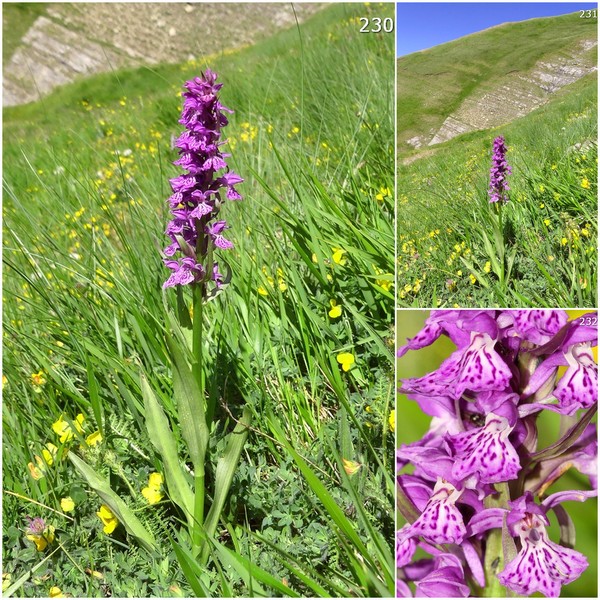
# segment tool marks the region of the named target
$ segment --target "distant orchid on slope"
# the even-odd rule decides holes
[[[502,586],[522,596],[540,592],[551,598],[560,595],[561,586],[576,580],[589,565],[584,555],[570,547],[574,541],[574,527],[561,502],[582,501],[597,494],[597,444],[595,424],[589,423],[597,408],[597,367],[591,348],[597,345],[596,314],[591,314],[569,321],[566,312],[556,310],[433,310],[421,331],[398,350],[398,356],[429,345],[442,335],[448,336],[457,348],[435,371],[422,377],[401,379],[401,390],[432,418],[430,429],[419,442],[402,445],[397,451],[399,508],[408,523],[397,532],[396,551],[399,597],[412,596],[411,581],[417,597],[466,597],[486,588],[486,595],[504,595]],[[539,450],[537,417],[545,410],[555,411],[565,420],[564,434],[555,444]],[[575,468],[589,477],[591,489],[558,492],[545,497],[544,492],[569,468]],[[560,545],[549,539],[547,511],[554,510],[562,529]],[[432,556],[415,561],[411,560],[418,547]],[[412,474],[402,472],[407,465],[413,465]],[[583,411],[575,421],[572,416],[579,410]]]
[[[499,135],[494,141],[493,147],[492,166],[490,170],[490,183],[488,193],[490,197],[490,203],[494,203],[499,201],[508,202],[509,198],[507,193],[510,189],[507,181],[507,177],[511,172],[511,168],[506,159],[506,152],[507,150],[504,137]]]

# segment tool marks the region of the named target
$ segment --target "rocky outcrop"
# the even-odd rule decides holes
[[[496,127],[523,116],[549,101],[551,95],[563,87],[573,83],[582,77],[597,70],[596,61],[591,59],[587,53],[597,45],[597,40],[581,40],[575,50],[566,56],[562,56],[539,62],[527,73],[513,72],[509,73],[491,89],[477,91],[466,99],[455,112],[447,117],[440,128],[427,143],[431,146],[447,141],[465,132]]]
[[[294,25],[297,18],[301,22],[325,6],[320,3],[301,4],[277,3],[109,3],[49,4],[46,15],[38,18],[23,38],[22,42],[5,65],[3,81],[3,105],[10,106],[33,101],[48,93],[55,87],[73,81],[78,77],[125,67],[164,62],[183,62],[192,58],[213,55],[244,46],[271,35],[277,31]]]

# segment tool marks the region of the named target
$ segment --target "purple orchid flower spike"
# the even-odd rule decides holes
[[[173,163],[187,172],[170,180],[173,193],[168,200],[173,217],[167,227],[166,232],[172,242],[164,251],[166,266],[174,271],[164,284],[163,288],[193,284],[204,285],[210,279],[218,289],[223,283],[224,279],[216,262],[207,265],[211,247],[226,250],[233,248],[233,243],[221,234],[228,227],[225,221],[217,219],[222,203],[221,189],[225,187],[225,197],[230,200],[240,200],[241,196],[234,186],[244,181],[241,177],[229,169],[220,148],[225,142],[221,141],[221,129],[229,123],[224,112],[232,112],[220,103],[217,95],[223,84],[216,83],[217,75],[208,68],[203,75],[185,83],[184,100],[180,123],[186,127],[175,143],[181,156]],[[179,261],[170,259],[180,251],[185,257]]]
[[[398,592],[405,597],[465,597],[472,594],[471,584],[479,594],[491,580],[524,597],[538,592],[548,597],[558,597],[563,587],[583,575],[589,560],[576,548],[574,526],[562,502],[583,501],[597,495],[597,431],[591,420],[597,409],[597,365],[593,348],[598,344],[594,313],[571,319],[564,310],[511,310],[469,311],[432,311],[422,330],[397,351],[398,358],[434,343],[441,335],[450,338],[457,348],[433,371],[419,377],[404,377],[399,361],[400,391],[432,417],[429,428],[419,441],[404,439],[397,451],[398,508],[407,522],[397,533]],[[555,418],[563,420],[561,438],[546,447],[540,447],[539,416],[545,411],[555,412]],[[588,477],[591,489],[562,491],[545,496],[565,472],[575,469]],[[549,510],[553,511],[561,527],[559,543],[549,538]]]
[[[508,202],[509,198],[507,193],[510,189],[507,179],[507,176],[511,174],[511,168],[506,160],[506,154],[507,150],[504,137],[500,136],[494,139],[493,147],[492,166],[490,170],[490,183],[488,193],[490,197],[490,203],[494,203],[499,201]]]

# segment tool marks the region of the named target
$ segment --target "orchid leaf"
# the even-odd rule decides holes
[[[142,373],[141,378],[142,393],[144,400],[144,406],[147,430],[152,443],[162,458],[165,474],[165,478],[170,498],[176,504],[183,510],[188,520],[189,525],[193,528],[193,518],[192,514],[194,503],[194,498],[179,459],[176,440],[170,427],[168,419],[145,377]]]
[[[213,503],[206,518],[205,527],[205,533],[210,540],[214,536],[223,507],[231,486],[233,478],[238,466],[242,450],[248,435],[248,427],[250,426],[251,416],[250,408],[246,407],[243,412],[242,416],[234,429],[229,435],[228,443],[224,452],[217,464],[215,475],[215,493]],[[206,557],[206,549],[202,555]]]
[[[583,414],[581,418],[569,431],[569,432],[554,444],[536,453],[532,454],[530,458],[531,462],[550,459],[557,457],[573,445],[581,435],[597,411],[597,404],[594,404]]]
[[[137,539],[143,547],[150,551],[156,551],[156,543],[152,534],[143,526],[134,513],[116,493],[111,488],[109,482],[96,473],[96,471],[82,459],[72,452],[69,452],[68,457],[75,467],[84,478],[90,486],[98,495],[106,506],[108,506],[119,522],[123,524],[128,533]]]

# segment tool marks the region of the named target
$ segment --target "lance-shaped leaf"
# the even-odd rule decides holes
[[[174,398],[176,402],[180,427],[183,438],[186,442],[188,451],[196,472],[200,471],[203,467],[209,439],[209,433],[206,421],[205,402],[197,382],[192,373],[184,353],[175,341],[167,338],[169,348],[173,363],[173,380]]]
[[[585,411],[580,419],[560,440],[544,449],[531,455],[530,460],[531,462],[550,459],[558,456],[575,444],[593,417],[597,410],[597,404],[595,404]]]
[[[185,474],[179,460],[176,441],[170,427],[168,419],[143,374],[141,374],[141,385],[144,403],[146,426],[152,443],[162,458],[165,477],[170,499],[182,509],[187,517],[189,526],[193,527],[193,516],[194,496],[187,482]]]
[[[152,534],[145,528],[132,511],[125,503],[111,488],[108,481],[98,475],[92,467],[72,452],[67,455],[75,467],[87,482],[109,508],[116,517],[124,526],[129,534],[135,537],[143,547],[150,551],[154,551],[157,549],[155,540]]]
[[[205,524],[205,530],[207,537],[212,539],[216,530],[223,507],[231,486],[232,481],[239,462],[241,453],[248,434],[248,429],[251,419],[251,414],[250,410],[247,406],[243,412],[242,416],[233,431],[229,434],[229,438],[224,453],[218,461],[215,474],[215,490],[214,499],[210,510],[207,516]]]

